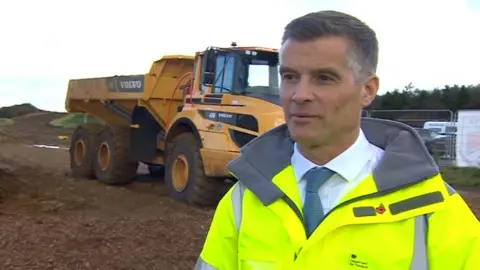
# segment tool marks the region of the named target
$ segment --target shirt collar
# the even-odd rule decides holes
[[[366,138],[362,130],[360,130],[359,135],[353,145],[323,166],[334,171],[343,178],[348,181],[354,180],[368,161],[367,154],[369,150],[370,144]],[[301,180],[306,172],[316,167],[321,167],[304,157],[299,151],[295,142],[294,150],[291,161],[297,181]]]

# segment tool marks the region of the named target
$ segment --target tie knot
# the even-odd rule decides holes
[[[307,183],[306,186],[306,191],[308,192],[312,192],[317,193],[319,189],[334,173],[335,172],[325,167],[317,167],[310,170],[304,175],[304,179],[305,179]]]

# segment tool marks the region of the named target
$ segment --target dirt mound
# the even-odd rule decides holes
[[[47,124],[51,121],[66,115],[66,113],[56,112],[51,112],[41,111],[39,112],[31,113],[16,117],[13,117],[13,120],[21,120],[24,122],[38,122],[42,124]]]
[[[42,111],[31,104],[29,103],[23,103],[25,104],[21,104],[5,107],[0,108],[0,118],[12,118],[24,115],[33,113],[42,112]]]
[[[16,141],[31,144],[61,145],[65,146],[69,144],[69,142],[65,140],[61,140],[60,138],[68,137],[72,134],[72,130],[60,127],[55,127],[50,125],[50,122],[66,115],[66,113],[52,112],[48,112],[42,111],[11,118],[14,123],[7,126],[2,126],[0,129],[0,141],[4,140],[11,141]]]
[[[0,159],[0,203],[3,203],[8,200],[8,199],[17,195],[22,191],[27,191],[28,189],[26,185],[16,177],[15,170],[2,159]]]
[[[0,168],[0,203],[4,202],[7,197],[7,193],[10,188],[8,185],[9,183],[9,178],[13,178],[11,177],[13,176],[6,171]]]

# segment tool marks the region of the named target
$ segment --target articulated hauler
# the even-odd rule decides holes
[[[211,47],[192,56],[184,55],[168,55],[152,63],[150,70],[147,74],[69,80],[66,102],[66,108],[69,113],[80,112],[100,119],[99,123],[85,123],[77,127],[72,136],[70,148],[70,162],[73,175],[95,179],[109,185],[127,184],[134,180],[139,162],[147,164],[152,171],[161,172],[171,197],[184,202],[202,206],[215,206],[234,181],[227,169],[227,164],[240,154],[240,148],[256,137],[284,122],[283,111],[279,104],[278,50],[256,47],[240,47],[233,44],[227,48]]]

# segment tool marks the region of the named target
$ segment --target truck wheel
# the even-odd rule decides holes
[[[138,166],[138,162],[132,161],[129,156],[129,148],[130,144],[129,137],[129,128],[107,126],[100,132],[93,164],[95,174],[97,179],[101,182],[110,185],[119,185],[131,183],[135,178]]]
[[[69,148],[70,160],[70,166],[73,176],[76,177],[94,178],[95,176],[93,168],[93,160],[95,149],[96,144],[97,145],[99,132],[102,128],[102,125],[94,124],[84,124],[77,127],[73,133]]]
[[[211,178],[206,177],[204,173],[203,166],[198,143],[192,133],[183,133],[174,138],[173,144],[167,156],[165,178],[165,183],[171,197],[184,202],[202,206],[215,206],[219,201],[223,195],[220,189],[221,183]]]

